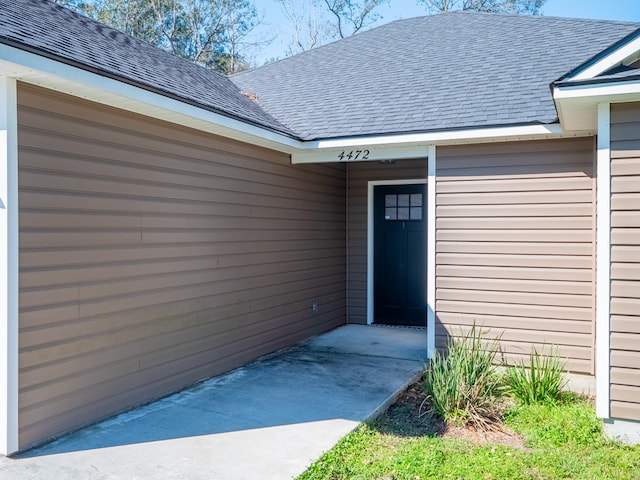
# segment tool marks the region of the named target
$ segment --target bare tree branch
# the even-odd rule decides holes
[[[464,10],[480,12],[523,14],[536,15],[541,14],[542,8],[547,0],[420,0],[430,12],[447,12],[457,10]]]
[[[361,1],[347,0],[324,0],[326,7],[335,17],[337,32],[339,38],[344,38],[355,34],[362,29],[379,19],[380,17],[375,11],[381,4],[386,2],[386,0],[365,0]],[[345,32],[345,23],[350,25],[350,32]]]
[[[330,39],[330,25],[318,0],[277,0],[282,7],[284,15],[288,22],[291,32],[291,39],[287,48],[287,55],[291,55],[311,49]]]

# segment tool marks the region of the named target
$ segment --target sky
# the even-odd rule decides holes
[[[640,0],[547,0],[543,9],[543,15],[565,17],[633,21],[640,22]],[[288,40],[284,38],[288,27],[282,11],[282,7],[274,0],[255,0],[255,4],[264,17],[264,24],[260,33],[274,38],[269,45],[260,47],[252,57],[256,65],[261,65],[270,59],[284,58]],[[416,0],[389,0],[389,4],[380,8],[379,12],[382,17],[375,25],[382,25],[396,19],[409,18],[428,14],[427,8]]]

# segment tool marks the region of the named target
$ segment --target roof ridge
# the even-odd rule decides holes
[[[524,14],[501,12],[484,12],[468,10],[455,10],[453,11],[437,13],[429,15],[424,15],[427,17],[437,15],[459,14],[468,15],[490,16],[503,17],[513,17],[517,18],[542,20],[547,19],[565,21],[576,21],[594,23],[621,24],[624,25],[640,25],[640,22],[621,20],[577,17],[564,17],[556,15],[532,14]],[[412,17],[415,18],[421,18],[425,16]]]

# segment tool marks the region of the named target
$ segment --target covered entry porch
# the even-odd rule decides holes
[[[596,202],[594,169],[595,153],[593,139],[587,137],[539,141],[486,143],[471,145],[423,146],[412,151],[400,150],[396,160],[391,155],[371,161],[351,161],[346,163],[347,195],[347,322],[360,324],[397,323],[376,317],[379,303],[375,277],[382,271],[376,264],[375,215],[384,216],[386,212],[375,212],[375,190],[416,185],[425,186],[424,208],[426,235],[423,256],[414,262],[421,264],[425,271],[424,302],[429,351],[443,347],[449,337],[470,328],[474,323],[500,337],[503,360],[510,364],[526,357],[533,345],[540,351],[548,351],[552,344],[558,347],[571,372],[592,377],[594,373],[595,206]]]
[[[361,422],[382,412],[406,386],[419,376],[423,368],[425,352],[424,331],[409,329],[348,325],[262,358],[229,373],[198,384],[194,387],[75,432],[56,441],[13,458],[0,459],[0,477],[26,480],[48,478],[62,480],[104,478],[124,478],[155,479],[159,478],[222,479],[271,479],[294,478]]]

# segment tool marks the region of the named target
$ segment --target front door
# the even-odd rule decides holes
[[[426,326],[426,187],[423,183],[410,185],[388,185],[374,186],[374,323],[398,325]]]

